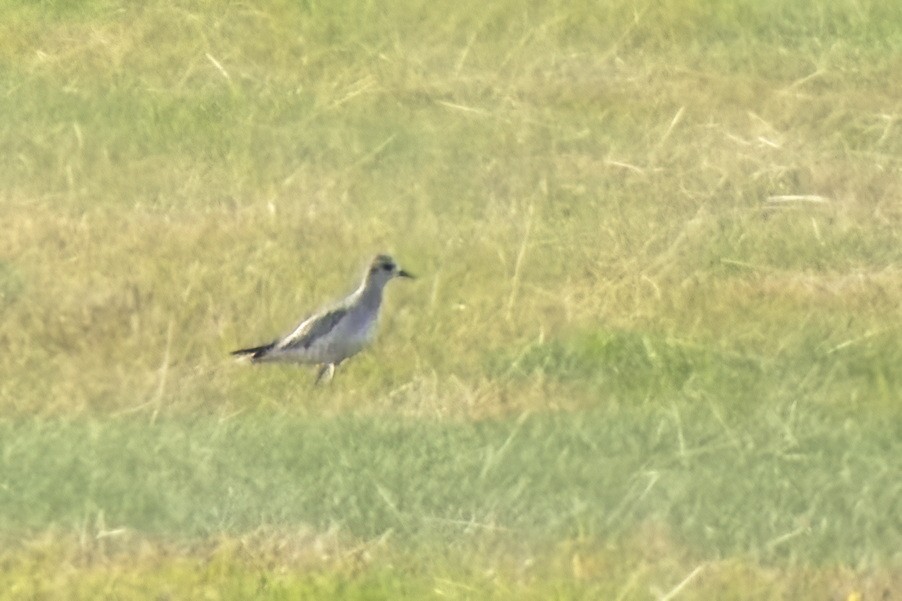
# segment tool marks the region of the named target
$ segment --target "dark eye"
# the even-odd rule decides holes
[[[385,271],[392,271],[394,266],[391,264],[390,264],[387,263],[382,265],[382,269]]]

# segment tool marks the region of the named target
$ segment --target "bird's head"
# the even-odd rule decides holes
[[[379,255],[375,257],[370,266],[367,275],[367,281],[384,285],[388,281],[396,277],[400,277],[413,279],[414,276],[400,268],[390,255]]]

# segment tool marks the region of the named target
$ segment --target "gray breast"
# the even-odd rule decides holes
[[[351,308],[342,307],[312,318],[302,324],[279,344],[272,354],[272,360],[293,361],[308,363],[332,363],[341,361],[357,353],[372,339],[376,324],[376,312],[359,305]]]

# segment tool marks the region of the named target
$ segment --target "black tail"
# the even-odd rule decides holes
[[[274,347],[275,343],[269,343],[261,346],[236,350],[231,352],[230,355],[241,356],[245,356],[250,355],[252,359],[256,359],[265,355],[268,351]]]

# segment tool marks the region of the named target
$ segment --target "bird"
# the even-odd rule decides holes
[[[377,329],[379,311],[385,286],[391,279],[400,278],[416,279],[412,274],[400,268],[391,256],[382,253],[373,259],[366,271],[358,288],[341,301],[305,319],[288,334],[263,345],[231,351],[231,355],[248,358],[254,363],[281,362],[320,365],[314,385],[332,380],[336,369],[342,362],[361,351],[373,340]]]

